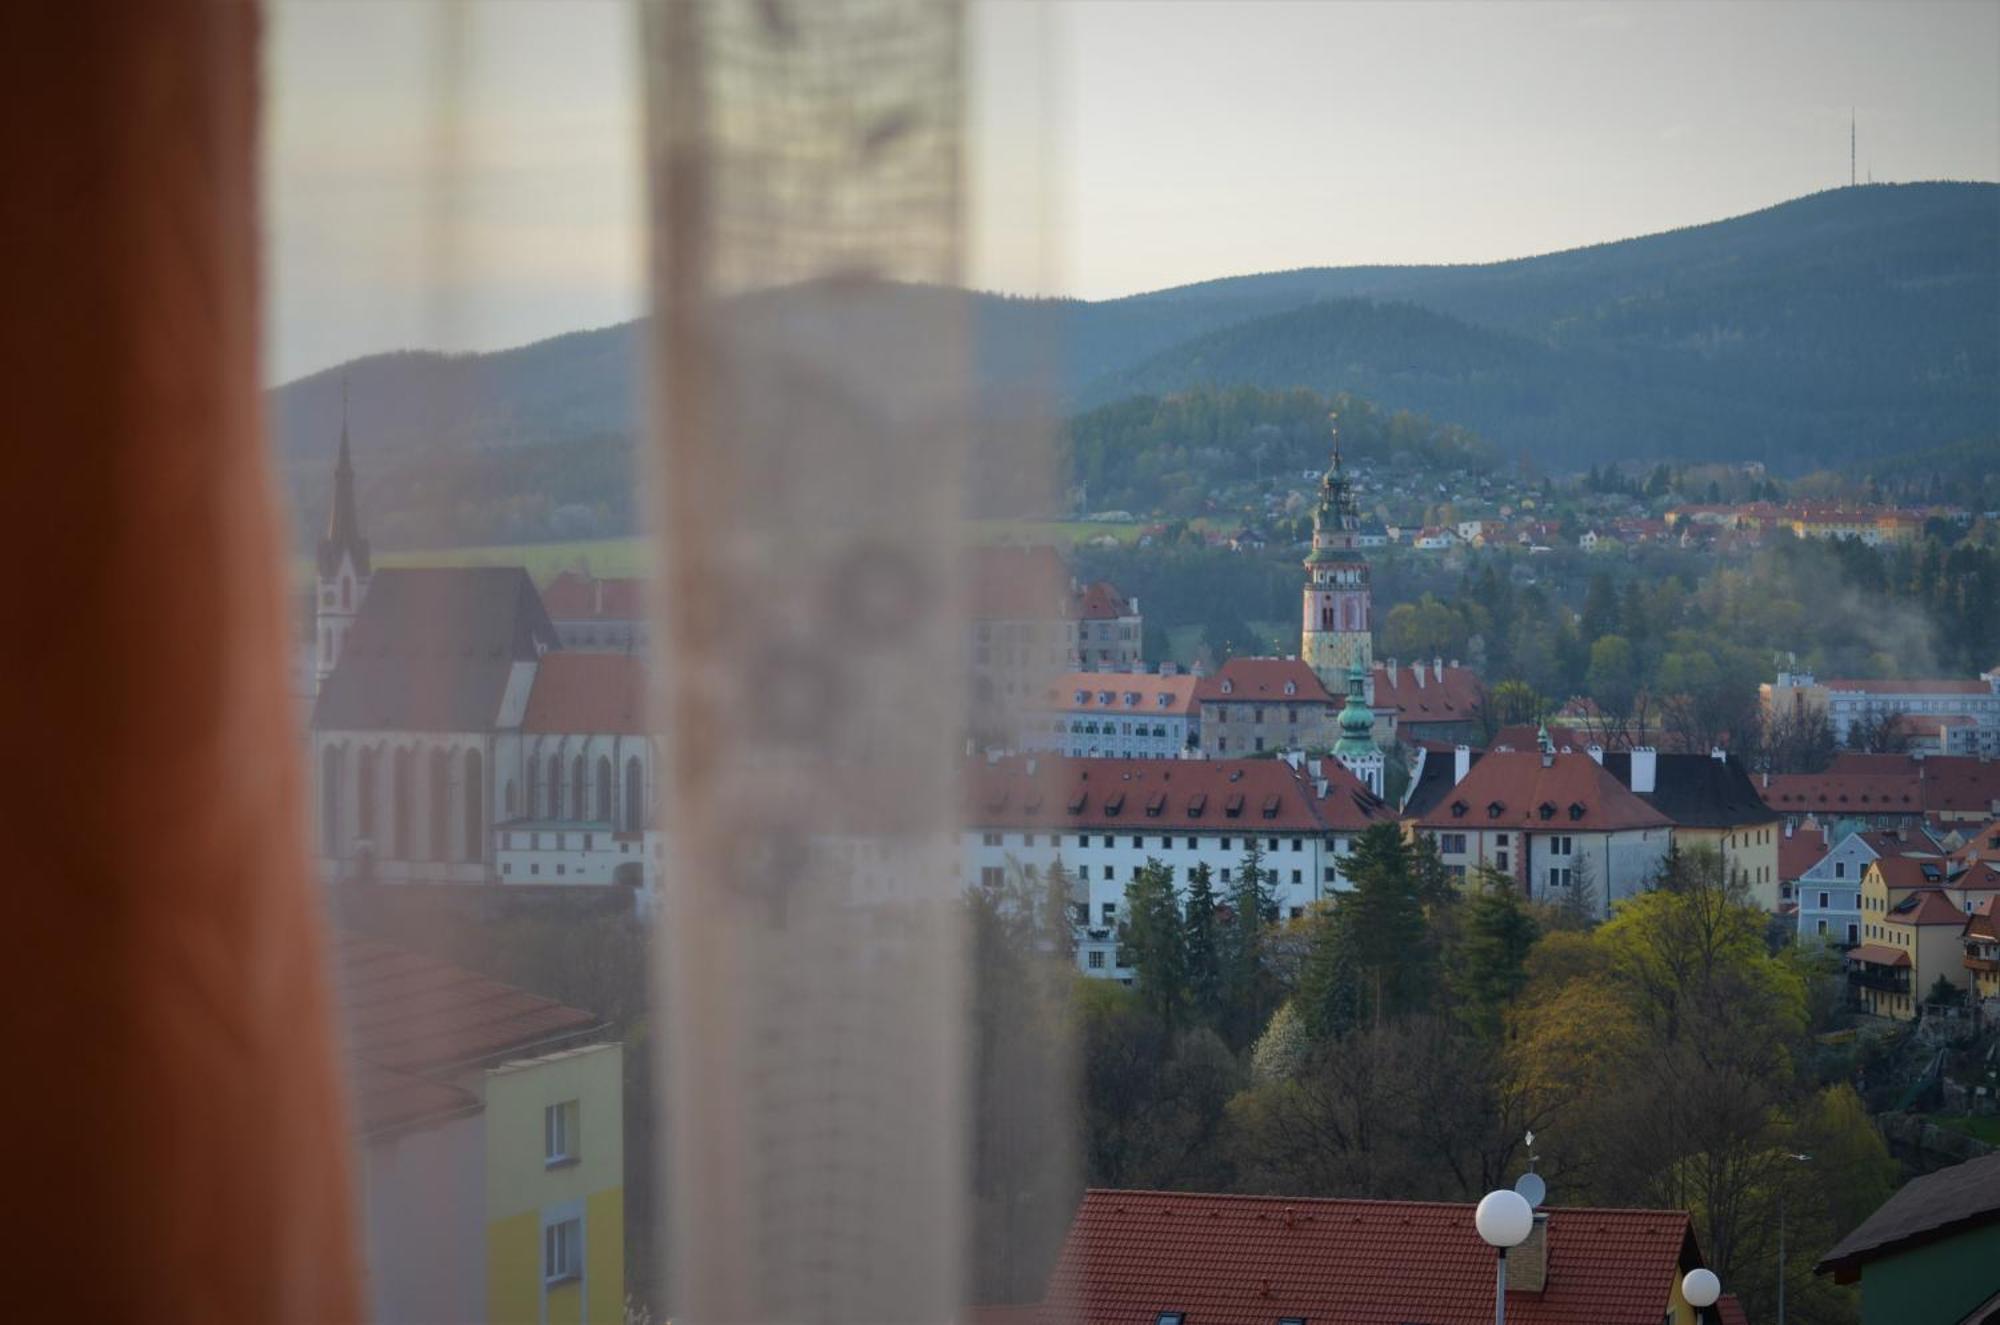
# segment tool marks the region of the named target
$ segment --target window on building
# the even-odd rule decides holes
[[[1101,950],[1091,950],[1087,955],[1087,964],[1089,969],[1100,970],[1105,967],[1105,953]]]
[[[1220,881],[1226,884],[1231,881],[1232,872],[1230,867],[1222,867],[1220,874]]]
[[[1572,870],[1568,867],[1551,867],[1548,872],[1548,882],[1551,887],[1566,888],[1570,886],[1572,878]]]
[[[1297,885],[1302,883],[1302,870],[1298,869],[1291,870],[1291,880],[1292,884]]]
[[[1265,738],[1260,735],[1254,738],[1254,752],[1262,752],[1266,749],[1265,742]]]
[[[996,866],[983,866],[980,871],[981,883],[982,887],[988,890],[996,891],[1002,887],[1004,879],[1004,872],[1002,867]]]
[[[554,1284],[580,1278],[582,1273],[582,1220],[574,1218],[548,1224],[544,1231],[544,1276],[546,1284]]]
[[[570,1100],[547,1106],[544,1111],[545,1151],[545,1164],[551,1166],[574,1162],[580,1157],[580,1101]]]
[[[1142,850],[1144,846],[1144,840],[1142,835],[1134,835],[1132,839],[1132,847],[1136,850]]]
[[[1323,882],[1330,884],[1336,882],[1336,867],[1328,865],[1323,867]]]
[[[1267,851],[1275,853],[1280,849],[1280,838],[1272,837],[1267,840]]]
[[[1100,907],[1100,915],[1103,922],[1109,923],[1115,919],[1117,906],[1116,902],[1103,902]]]
[[[1290,848],[1293,852],[1301,851],[1303,847],[1303,839],[1295,837],[1291,839]]]
[[[1818,905],[1819,909],[1824,910],[1829,907],[1829,894],[1824,891],[1818,892]]]
[[[1002,838],[1000,833],[987,832],[982,834],[982,847],[998,847],[1002,845]]]
[[[1112,848],[1115,844],[1114,837],[1109,834],[1103,835],[1102,844],[1104,848]]]

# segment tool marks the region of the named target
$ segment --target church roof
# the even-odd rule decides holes
[[[647,676],[644,662],[634,655],[559,651],[546,656],[537,667],[522,723],[523,732],[559,734],[638,735],[645,731],[643,720]]]
[[[388,568],[375,573],[334,671],[321,686],[312,721],[317,730],[478,731],[494,725],[513,665],[558,646],[557,635],[525,570],[518,567]]]

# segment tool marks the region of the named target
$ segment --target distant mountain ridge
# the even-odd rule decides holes
[[[1051,381],[1069,409],[1204,384],[1347,391],[1473,429],[1504,450],[1563,466],[1631,459],[1755,459],[1793,469],[1945,445],[2000,430],[2000,184],[1933,183],[1853,187],[1820,193],[1724,221],[1540,256],[1480,265],[1324,268],[1234,276],[1098,303],[915,289],[907,297],[969,299],[983,385],[1003,394],[1024,382]],[[420,457],[629,442],[636,423],[643,322],[569,334],[494,354],[376,354],[274,389],[270,410],[281,456],[293,465],[323,466],[338,430],[340,379],[350,379],[356,458],[379,473]]]

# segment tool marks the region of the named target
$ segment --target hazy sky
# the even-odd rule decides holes
[[[1726,217],[1847,181],[1849,105],[1858,111],[1861,171],[1880,181],[2000,178],[2000,3],[1546,4],[1034,3],[997,0],[977,6],[973,24],[972,283],[1104,297],[1235,273],[1310,265],[1484,261],[1558,249]],[[269,379],[280,382],[360,354],[402,347],[494,349],[643,312],[637,17],[624,0],[472,0],[454,28],[437,5],[416,0],[315,0],[275,6],[267,54]],[[461,90],[448,115],[440,88]]]

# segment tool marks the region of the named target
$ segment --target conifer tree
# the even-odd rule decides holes
[[[1151,857],[1127,885],[1118,938],[1120,963],[1133,969],[1139,998],[1171,1032],[1182,1027],[1187,999],[1187,969],[1181,917],[1173,884],[1171,867]]]

